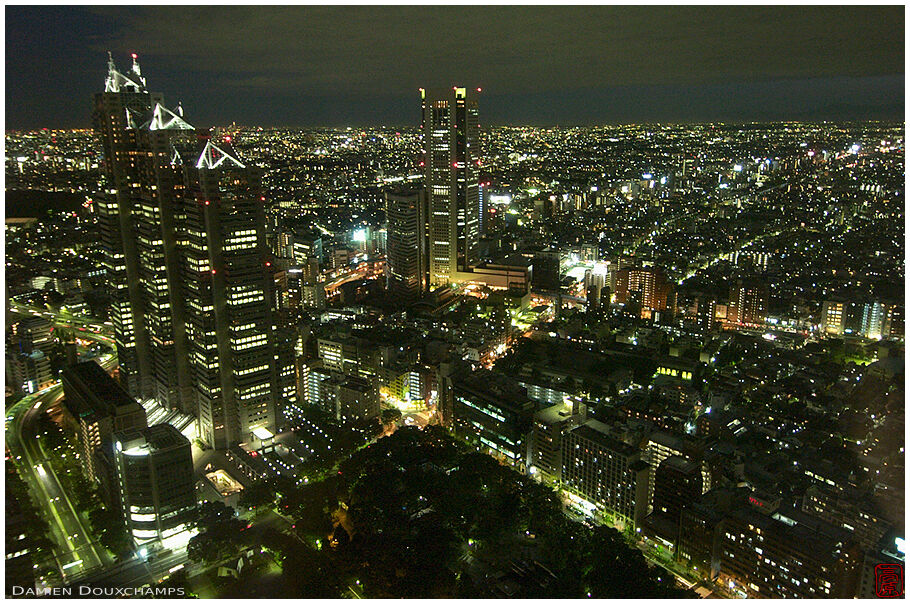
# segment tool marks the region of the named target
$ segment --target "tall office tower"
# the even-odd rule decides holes
[[[185,167],[187,187],[183,202],[185,248],[182,257],[186,311],[186,327],[193,384],[196,390],[200,436],[204,442],[218,449],[249,440],[258,428],[274,432],[281,395],[276,349],[277,340],[273,290],[274,284],[265,237],[265,219],[260,170],[246,166],[238,159],[226,140],[218,143],[208,139],[198,159]]]
[[[104,93],[95,94],[93,121],[96,134],[101,140],[103,151],[101,165],[105,183],[104,195],[99,196],[96,201],[103,254],[103,263],[106,269],[113,298],[110,318],[114,327],[121,382],[130,394],[138,397],[151,394],[151,373],[145,324],[140,305],[136,242],[132,235],[131,207],[134,188],[139,185],[136,165],[140,152],[137,139],[138,130],[129,127],[135,116],[149,113],[153,105],[164,100],[161,94],[149,94],[134,54],[133,68],[125,74],[118,71],[110,56]]]
[[[767,314],[769,298],[769,291],[766,283],[757,281],[739,279],[730,289],[727,321],[733,323],[763,325]]]
[[[146,428],[120,432],[115,435],[116,469],[120,491],[121,507],[129,533],[137,545],[155,541],[164,541],[163,546],[167,545],[166,539],[186,530],[197,515],[197,500],[195,488],[195,480],[190,441],[175,428],[167,424],[159,424]]]
[[[423,131],[425,151],[426,186],[429,198],[429,271],[431,288],[461,280],[459,273],[467,273],[478,261],[478,241],[480,233],[480,205],[478,189],[479,146],[478,139],[478,113],[476,100],[468,99],[466,89],[455,87],[450,90],[421,90]]]
[[[106,194],[97,201],[106,266],[114,299],[111,316],[117,344],[121,381],[131,395],[140,399],[154,399],[166,407],[193,412],[185,345],[178,265],[177,202],[182,190],[180,167],[175,161],[177,147],[194,143],[194,129],[178,115],[164,107],[162,95],[148,93],[134,54],[132,70],[123,76],[110,59],[105,92],[95,95],[94,125],[103,147],[103,171],[107,183]]]
[[[282,351],[289,338],[278,337],[277,298],[274,293],[274,271],[267,246],[264,201],[259,170],[245,167],[230,147],[230,137],[214,142],[207,131],[195,129],[182,118],[182,110],[172,112],[163,107],[161,96],[148,93],[134,58],[133,71],[123,76],[110,61],[106,92],[96,95],[95,125],[103,144],[108,197],[99,205],[103,244],[115,298],[113,316],[123,383],[132,395],[197,414],[200,437],[216,449],[251,440],[257,430],[273,432],[284,392],[293,392],[293,364]]]
[[[425,192],[419,189],[386,192],[386,213],[388,221],[387,234],[387,261],[389,272],[389,290],[405,299],[414,299],[428,290],[427,277],[427,257],[426,230],[427,198]]]

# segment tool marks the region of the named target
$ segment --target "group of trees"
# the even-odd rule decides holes
[[[242,533],[246,525],[238,519],[235,510],[221,502],[204,502],[200,508],[199,515],[193,526],[200,531],[187,543],[187,557],[194,562],[204,562],[208,564],[228,559],[239,554],[243,543]]]
[[[443,429],[431,426],[421,430],[408,426],[349,455],[329,477],[282,495],[280,505],[296,520],[297,537],[268,538],[281,558],[285,575],[298,595],[336,597],[355,583],[366,597],[479,597],[492,595],[484,580],[477,580],[472,565],[486,569],[507,568],[512,561],[524,558],[528,547],[534,547],[536,559],[553,573],[547,581],[529,581],[521,585],[519,597],[670,597],[678,595],[668,574],[648,567],[640,552],[628,546],[619,532],[602,526],[592,530],[565,517],[555,492],[452,439]]]
[[[305,458],[300,470],[301,475],[311,480],[324,477],[341,460],[354,451],[363,446],[382,431],[382,424],[375,419],[362,420],[341,424],[334,417],[315,407],[305,410],[305,417],[313,425],[319,426],[323,433],[315,435],[304,427],[294,431],[301,440],[310,447],[309,453]]]
[[[53,567],[53,544],[49,537],[49,526],[39,512],[29,492],[27,485],[18,474],[15,465],[7,461],[5,484],[7,502],[14,502],[14,506],[6,511],[7,515],[19,514],[23,524],[16,526],[24,529],[28,539],[28,544],[36,564],[43,569]],[[7,551],[12,551],[19,535],[18,531],[12,533],[8,525],[6,535]]]

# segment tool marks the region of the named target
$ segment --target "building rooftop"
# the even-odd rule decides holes
[[[572,415],[572,411],[571,407],[564,404],[556,404],[536,412],[534,415],[534,420],[547,424],[553,424],[568,420]]]
[[[177,448],[184,446],[189,447],[189,440],[170,424],[159,424],[142,429],[123,431],[114,436],[118,450],[122,450],[125,455],[145,455]]]
[[[498,402],[506,403],[518,410],[522,410],[530,406],[535,406],[527,394],[527,390],[515,381],[507,376],[488,370],[480,370],[473,372],[463,372],[457,375],[453,381],[455,388],[470,391],[486,399],[494,399]]]
[[[608,426],[596,420],[589,420],[583,424],[572,429],[571,433],[582,437],[592,441],[620,454],[628,457],[637,454],[638,450],[622,441],[617,439],[610,435],[610,430]]]
[[[67,403],[77,416],[82,416],[92,412],[102,415],[118,415],[118,408],[130,406],[130,411],[135,410],[132,406],[141,406],[99,365],[93,361],[87,361],[67,367],[63,371],[64,387],[68,382],[75,385],[87,396],[83,396],[77,401],[67,395]],[[72,405],[88,405],[88,408],[73,409]]]

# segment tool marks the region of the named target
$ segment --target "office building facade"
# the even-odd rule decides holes
[[[425,152],[424,164],[429,205],[429,229],[428,269],[431,288],[460,280],[458,273],[468,272],[478,261],[478,242],[480,234],[480,205],[478,188],[479,150],[477,100],[469,99],[465,88],[454,87],[442,90],[421,90],[422,118]]]
[[[426,236],[427,208],[426,191],[416,189],[407,191],[386,192],[387,242],[388,288],[394,295],[399,296],[404,300],[413,300],[428,290],[428,244]]]
[[[121,508],[131,537],[137,545],[155,541],[164,541],[190,528],[189,523],[195,520],[198,509],[190,441],[175,428],[167,424],[159,424],[148,428],[118,432],[115,438],[117,479],[120,488]]]

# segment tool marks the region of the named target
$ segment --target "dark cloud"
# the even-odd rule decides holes
[[[40,79],[49,67],[102,79],[105,52],[112,49],[119,58],[137,50],[151,86],[183,99],[204,121],[232,120],[288,124],[368,122],[378,118],[413,123],[416,87],[458,84],[483,86],[488,93],[482,111],[494,121],[508,121],[512,109],[526,121],[571,121],[570,106],[581,121],[613,121],[630,112],[624,102],[643,108],[636,120],[662,119],[659,115],[677,114],[677,119],[707,119],[704,113],[750,106],[739,87],[759,86],[756,92],[770,103],[764,109],[786,113],[824,111],[835,104],[871,106],[869,98],[804,98],[814,85],[845,82],[862,93],[863,82],[889,96],[888,103],[903,106],[903,86],[894,86],[904,71],[904,7],[657,7],[485,7],[343,6],[225,7],[16,7],[7,7],[7,125],[42,112],[49,119],[55,112],[19,109],[29,102],[30,82],[23,81],[23,90],[11,90],[11,79]],[[69,94],[70,103],[89,94],[84,80],[70,90],[57,85],[56,98]],[[712,88],[731,95],[727,109],[698,91]],[[674,107],[656,106],[642,94],[677,100]],[[38,65],[47,52],[36,45],[47,44],[56,64]],[[690,112],[679,106],[680,95],[691,99]],[[489,106],[496,98],[511,105],[494,109]],[[792,86],[803,87],[796,107]]]

